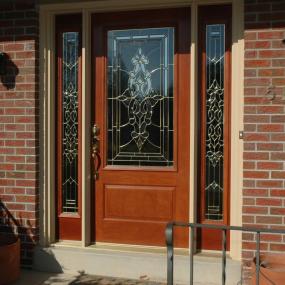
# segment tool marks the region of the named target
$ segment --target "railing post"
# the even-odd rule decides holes
[[[165,231],[167,250],[167,285],[173,285],[173,263],[174,259],[173,238],[173,223],[168,223]]]
[[[257,231],[256,242],[256,285],[259,285],[259,281],[260,265],[260,233],[261,232]]]
[[[222,252],[223,250],[222,255],[222,285],[225,285],[226,283],[226,251],[227,241],[226,239],[227,233],[226,229],[223,229],[222,244]]]
[[[190,285],[191,285],[195,284],[193,282],[194,264],[193,256],[194,254],[194,240],[195,230],[194,226],[190,225],[190,229],[191,231],[190,236],[191,234],[190,243]]]

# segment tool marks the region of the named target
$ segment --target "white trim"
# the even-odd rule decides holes
[[[242,200],[243,166],[243,141],[239,139],[239,131],[243,129],[243,114],[244,98],[243,94],[244,80],[244,41],[243,37],[244,33],[244,8],[243,1],[239,0],[234,0],[232,8],[233,13],[232,28],[233,26],[232,49],[232,74],[231,107],[231,183],[230,187],[231,191],[230,196],[231,197],[230,204],[230,219],[231,225],[242,226]],[[235,259],[241,259],[242,247],[242,232],[235,232],[231,234],[230,242],[231,246],[230,253],[231,257]]]
[[[197,221],[195,204],[197,206],[197,160],[198,162],[197,149],[197,112],[198,108],[197,99],[197,87],[198,79],[195,71],[198,67],[197,42],[198,34],[197,36],[198,16],[198,6],[195,1],[191,7],[191,65],[190,78],[191,76],[190,87],[190,159],[189,157],[190,165],[190,176],[189,183],[190,181],[189,189],[195,189],[195,191],[190,191],[189,195],[190,197],[190,209],[189,218],[190,222],[195,222]]]
[[[90,163],[90,140],[85,138],[90,138],[91,120],[91,77],[90,79],[91,71],[91,64],[87,64],[91,62],[91,43],[90,36],[85,32],[82,33],[83,38],[82,43],[82,246],[88,246],[91,241],[91,207],[90,209],[91,194]],[[83,22],[82,31],[90,31],[91,23],[91,15],[88,11],[84,10],[82,20]]]

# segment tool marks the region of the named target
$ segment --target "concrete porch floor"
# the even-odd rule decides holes
[[[143,251],[131,250],[131,248],[121,248],[93,247],[83,248],[67,245],[60,245],[56,244],[46,248],[37,247],[34,256],[34,270],[39,271],[69,274],[76,277],[81,271],[89,275],[86,276],[106,276],[104,280],[96,283],[85,283],[88,284],[162,284],[166,282],[167,271],[166,264],[167,258],[165,249],[159,252],[152,251]],[[194,285],[220,285],[222,273],[221,258],[220,254],[216,256],[194,255]],[[180,254],[176,253],[174,259],[174,278],[175,284],[189,284],[189,277],[190,260],[188,254]],[[226,275],[227,285],[237,285],[241,279],[241,262],[227,258]],[[141,283],[136,283],[132,280],[139,280],[144,279]],[[134,283],[126,283],[126,280],[130,280]],[[115,283],[110,282],[115,277]],[[150,283],[150,281],[156,282],[158,283]],[[42,283],[45,284],[54,284],[52,283]],[[79,283],[70,283],[73,284],[81,284]],[[118,280],[124,280],[119,282]]]
[[[164,285],[165,283],[152,282],[147,280],[139,280],[119,278],[108,277],[91,275],[85,274],[79,274],[75,275],[63,273],[51,273],[43,272],[32,270],[22,270],[21,273],[20,279],[11,285],[96,285],[94,284],[101,285]],[[213,285],[210,283],[193,283],[196,285]]]

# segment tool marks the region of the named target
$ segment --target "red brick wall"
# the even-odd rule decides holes
[[[250,226],[254,224],[259,227],[285,228],[285,130],[285,45],[282,41],[285,37],[285,0],[245,0],[245,54],[244,125],[245,137],[244,141],[243,220],[243,226]],[[268,234],[260,236],[262,240],[261,249],[267,251],[276,251],[285,250],[285,236]],[[255,248],[254,235],[249,233],[243,235],[243,256],[245,260],[253,257]]]
[[[39,110],[38,95],[38,15],[35,6],[27,1],[18,1],[17,5],[10,0],[8,4],[0,3],[0,52],[4,52],[6,57],[5,63],[6,67],[5,75],[0,77],[0,199],[2,207],[1,231],[10,231],[12,227],[19,231],[22,243],[22,265],[30,266],[32,259],[32,249],[34,244],[38,239],[38,151],[38,136],[39,120],[38,116]],[[7,218],[8,210],[11,216]],[[6,218],[2,218],[5,211]]]

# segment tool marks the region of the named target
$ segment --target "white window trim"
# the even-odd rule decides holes
[[[190,117],[190,203],[190,222],[195,222],[195,207],[197,199],[197,172],[197,143],[195,138],[197,133],[197,73],[197,37],[198,6],[203,5],[227,3],[232,3],[233,10],[232,33],[232,79],[231,122],[231,194],[230,209],[231,225],[242,226],[242,162],[243,144],[238,135],[239,131],[243,129],[243,79],[244,63],[243,16],[243,0],[135,0],[131,1],[125,0],[103,0],[99,1],[57,4],[45,4],[40,6],[40,120],[40,146],[40,175],[40,245],[47,246],[55,241],[55,175],[54,171],[55,159],[54,132],[55,120],[55,96],[54,92],[55,72],[54,56],[55,45],[54,26],[55,14],[82,13],[83,20],[82,63],[82,105],[82,162],[82,217],[82,239],[80,244],[83,248],[90,244],[90,208],[86,201],[90,201],[91,183],[91,176],[89,164],[90,147],[89,140],[91,124],[90,112],[85,111],[90,104],[91,67],[87,63],[91,62],[91,16],[93,12],[120,11],[159,8],[191,6],[191,73],[190,77],[191,85],[190,94],[191,100],[189,113]],[[241,259],[241,233],[232,233],[231,237],[230,256],[235,259]]]

